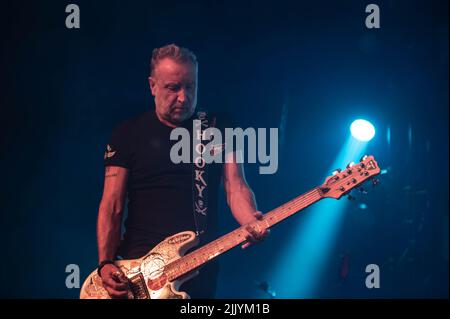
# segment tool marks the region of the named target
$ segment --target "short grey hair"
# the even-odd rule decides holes
[[[170,44],[159,48],[155,48],[152,53],[151,63],[150,68],[150,75],[152,76],[154,75],[154,71],[156,67],[160,60],[167,58],[169,58],[175,61],[182,63],[191,63],[194,67],[198,66],[197,58],[193,52],[186,48],[180,47],[175,44]]]

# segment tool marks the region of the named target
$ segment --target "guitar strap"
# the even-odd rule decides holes
[[[198,110],[196,117],[197,121],[193,122],[193,132],[194,136],[193,151],[194,157],[192,169],[192,179],[193,183],[192,187],[193,201],[193,211],[196,230],[196,235],[198,236],[206,232],[207,225],[208,205],[208,167],[210,165],[206,163],[203,155],[206,150],[206,145],[208,141],[204,144],[202,142],[205,130],[210,127],[215,127],[215,117],[211,123],[210,122],[205,110]]]

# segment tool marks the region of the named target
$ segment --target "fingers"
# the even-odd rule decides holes
[[[127,284],[128,284],[128,279],[123,272],[120,269],[116,271],[113,274],[113,275],[116,280],[117,281]]]
[[[250,226],[246,226],[247,235],[247,239],[253,242],[257,242],[261,240],[270,234],[270,230],[266,228],[261,231],[258,231],[254,229],[254,228]]]
[[[264,227],[264,228],[259,231],[257,231],[253,226],[252,228],[251,224],[247,225],[244,229],[245,229],[247,233],[246,238],[246,242],[240,248],[245,249],[251,245],[260,241],[266,237],[270,234],[270,230],[260,223],[259,226]],[[253,213],[253,215],[256,220],[260,221],[263,220],[264,216],[261,211],[257,211]]]
[[[245,249],[253,244],[257,243],[259,242],[270,234],[270,230],[265,228],[263,232],[259,232],[254,229],[254,228],[250,226],[246,226],[245,229],[247,233],[246,238],[246,242],[240,248]]]
[[[121,270],[114,266],[108,267],[104,272],[102,268],[102,277],[103,285],[106,290],[111,298],[127,298],[128,294],[128,280],[124,273]]]
[[[246,226],[245,229],[247,233],[246,235],[246,239],[250,241],[255,241],[258,235],[256,231],[250,226]]]
[[[126,284],[121,282],[117,282],[110,278],[105,278],[103,282],[104,286],[111,298],[126,298],[128,294],[128,288]]]
[[[115,290],[121,291],[122,290],[126,290],[127,288],[127,284],[123,282],[119,281],[116,280],[111,277],[106,277],[105,279],[104,277],[103,283],[107,286]]]
[[[257,210],[254,214],[254,215],[257,220],[261,220],[263,219],[263,215],[262,212],[258,211]]]
[[[270,233],[270,229],[265,229],[263,233],[262,234],[263,239],[264,238],[268,236]]]

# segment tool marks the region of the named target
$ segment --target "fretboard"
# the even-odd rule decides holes
[[[166,266],[165,272],[170,282],[192,271],[211,260],[246,241],[247,230],[242,226],[233,231],[184,256]],[[291,216],[314,203],[322,199],[321,192],[318,187],[312,190],[299,196],[288,202],[269,212],[264,215],[262,220],[258,220],[248,225],[256,230],[264,228],[269,228]]]

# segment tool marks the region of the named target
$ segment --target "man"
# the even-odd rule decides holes
[[[172,44],[154,50],[151,62],[150,87],[155,103],[155,110],[143,114],[122,124],[114,130],[105,155],[105,178],[103,194],[99,208],[97,229],[100,273],[104,287],[112,298],[127,297],[127,279],[112,262],[117,255],[125,259],[140,258],[163,239],[178,232],[195,229],[200,235],[201,243],[205,243],[206,239],[215,239],[207,236],[217,236],[217,192],[220,179],[222,174],[228,203],[234,216],[241,225],[245,225],[261,217],[261,213],[256,212],[256,204],[253,193],[246,183],[242,166],[238,163],[210,164],[208,186],[208,213],[205,229],[199,229],[197,218],[193,205],[193,183],[192,164],[181,163],[177,165],[170,160],[170,149],[173,143],[169,138],[171,130],[178,127],[184,127],[191,130],[197,103],[198,64],[195,55],[190,51]],[[193,298],[213,298],[218,268],[213,265],[208,269],[201,269],[199,276],[182,286]],[[267,235],[267,230],[257,233],[248,229],[248,240],[243,248]],[[122,215],[127,196],[128,198],[128,215],[125,225],[126,230],[122,241],[120,240]]]

